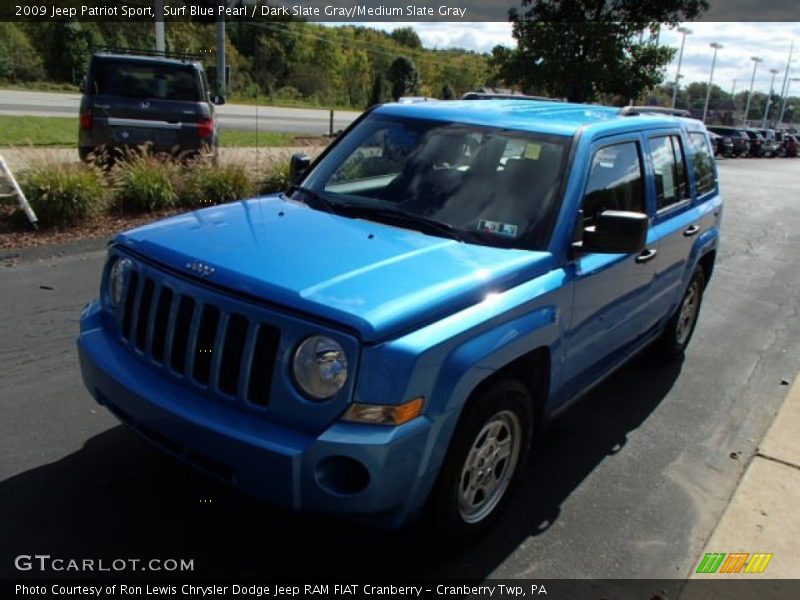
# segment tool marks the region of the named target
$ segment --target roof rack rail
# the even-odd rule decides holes
[[[205,54],[197,53],[166,51],[161,51],[150,49],[101,45],[92,47],[92,52],[104,52],[117,54],[146,56],[175,59],[188,61],[193,60],[202,60],[212,54],[211,52]]]
[[[657,114],[684,117],[691,117],[690,111],[683,109],[655,106],[626,106],[621,108],[619,114],[623,116],[636,116],[644,114]]]
[[[460,98],[463,100],[479,100],[500,99],[523,100],[545,101],[554,102],[564,102],[564,99],[546,97],[520,94],[498,93],[474,92],[467,92]]]

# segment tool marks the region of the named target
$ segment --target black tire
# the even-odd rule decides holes
[[[702,302],[703,294],[706,283],[705,275],[702,267],[698,266],[695,271],[674,314],[668,323],[658,343],[658,349],[663,356],[670,359],[677,359],[682,357],[692,337],[698,318]]]
[[[431,498],[431,516],[437,519],[437,529],[448,539],[467,539],[488,528],[502,511],[524,468],[530,450],[533,427],[533,416],[531,396],[526,386],[514,378],[496,382],[472,397],[463,412],[453,437]],[[498,458],[507,438],[510,452],[503,460]],[[491,429],[497,429],[499,433],[492,439]],[[466,499],[472,497],[472,504]],[[476,484],[484,483],[485,487]]]

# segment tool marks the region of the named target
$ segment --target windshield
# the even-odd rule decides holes
[[[177,65],[152,62],[138,62],[119,60],[96,60],[92,71],[93,93],[145,99],[156,99],[197,102],[200,98],[200,89],[195,69],[189,65]]]
[[[489,245],[537,249],[545,249],[558,203],[558,190],[566,161],[570,138],[468,125],[375,116],[364,120],[337,145],[306,178],[303,190],[323,200],[326,206],[341,214],[385,222],[441,236],[449,229],[452,238]]]

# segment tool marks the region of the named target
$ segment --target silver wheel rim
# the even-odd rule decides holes
[[[520,419],[513,411],[505,410],[495,414],[483,426],[473,441],[464,464],[459,481],[458,496],[458,507],[461,518],[468,523],[476,523],[484,519],[492,512],[504,495],[513,476],[520,452],[522,432]]]
[[[676,341],[679,345],[683,345],[687,342],[692,330],[697,317],[699,305],[699,285],[694,281],[688,288],[680,307],[679,312],[676,330]]]

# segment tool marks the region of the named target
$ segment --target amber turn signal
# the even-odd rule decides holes
[[[369,424],[390,425],[394,426],[403,424],[421,415],[425,399],[422,395],[400,405],[384,405],[362,404],[358,403],[351,405],[341,419],[350,422]]]

